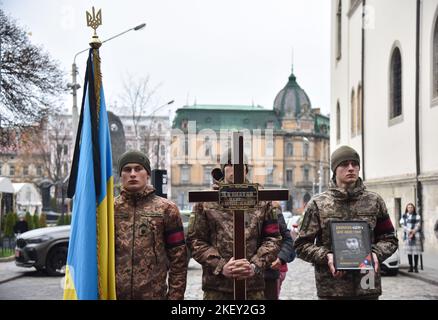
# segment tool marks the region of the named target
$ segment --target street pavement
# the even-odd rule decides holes
[[[27,269],[15,267],[14,262],[5,262],[0,264],[0,279],[4,279],[0,286],[0,300],[31,300],[35,299],[44,300],[55,300],[62,299],[62,289],[63,277],[48,277],[43,273]],[[386,300],[438,300],[438,285],[422,280],[413,274],[412,277],[405,276],[403,271],[398,276],[392,277],[386,276],[382,278],[383,295],[379,299]],[[280,297],[281,300],[313,300],[317,299],[315,286],[315,282],[312,264],[297,259],[288,265],[289,271],[283,285]],[[201,279],[202,275],[202,270],[200,265],[192,259],[189,264],[187,286],[185,298],[189,300],[198,300],[202,299]],[[10,276],[9,281],[7,281],[6,273]],[[20,278],[16,278],[19,274]]]

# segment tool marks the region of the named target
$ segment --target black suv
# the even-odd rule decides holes
[[[45,270],[47,274],[52,276],[65,275],[65,267],[67,258],[69,237],[70,233],[70,225],[67,226],[49,227],[36,229],[23,233],[17,237],[15,255],[15,262],[17,266],[24,267],[34,267],[38,270]]]

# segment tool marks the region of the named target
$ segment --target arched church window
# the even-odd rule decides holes
[[[393,118],[402,115],[402,65],[400,49],[396,47],[393,52],[391,57],[390,80],[390,118]]]
[[[336,59],[339,60],[341,59],[342,36],[342,0],[339,0],[338,5],[336,17],[336,30],[337,34],[336,41]]]

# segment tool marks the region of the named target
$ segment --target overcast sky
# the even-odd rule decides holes
[[[130,32],[106,43],[100,48],[104,86],[107,104],[121,101],[123,80],[129,74],[135,78],[149,76],[153,85],[160,84],[154,103],[156,107],[174,99],[173,110],[187,103],[245,105],[257,104],[271,110],[276,95],[286,84],[291,71],[293,47],[294,72],[301,87],[307,92],[313,107],[320,107],[324,114],[328,114],[330,109],[330,0],[126,0],[122,1],[110,0],[79,1],[75,0],[0,0],[3,9],[31,34],[30,38],[34,44],[42,45],[51,56],[59,62],[71,82],[71,65],[75,54],[88,46],[93,30],[86,26],[85,11],[94,6],[102,9],[103,24],[97,31],[101,41],[144,22],[148,24],[144,30]],[[82,85],[87,54],[78,55],[76,62],[79,69],[78,82]],[[71,110],[72,96],[65,96],[66,107]],[[78,101],[82,96],[81,90]]]

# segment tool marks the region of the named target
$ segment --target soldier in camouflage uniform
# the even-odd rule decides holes
[[[168,200],[155,195],[155,189],[147,183],[151,173],[149,160],[143,153],[136,151],[128,151],[122,155],[119,161],[119,171],[122,187],[121,194],[115,200],[115,233],[116,263],[116,293],[118,299],[183,299],[186,287],[187,267],[187,254],[181,217],[178,209],[175,204]]]
[[[218,203],[197,203],[194,207],[190,219],[187,240],[194,259],[201,264],[203,269],[202,284],[205,300],[234,300],[234,278],[241,279],[246,279],[247,299],[252,300],[264,299],[264,270],[271,266],[272,262],[276,260],[279,251],[281,238],[276,213],[271,202],[260,202],[260,207],[245,212],[246,259],[233,260],[233,210],[223,210]],[[233,183],[233,166],[231,162],[231,154],[230,150],[221,157],[221,173],[222,177],[219,181],[213,176],[215,184],[213,188],[217,189],[219,184],[228,183]],[[246,169],[245,176],[249,169],[246,162]]]
[[[331,168],[333,172],[333,178],[328,190],[313,197],[307,205],[299,234],[294,244],[298,257],[314,264],[317,292],[318,297],[322,299],[378,299],[382,292],[379,265],[396,251],[398,243],[393,225],[387,212],[386,206],[382,198],[377,194],[367,190],[359,177],[360,159],[356,151],[348,146],[342,146],[333,152],[331,159]],[[352,220],[367,221],[371,229],[372,247],[372,253],[374,264],[374,269],[366,273],[359,271],[338,271],[334,268],[331,238],[329,228],[330,221],[341,221],[343,220]]]

